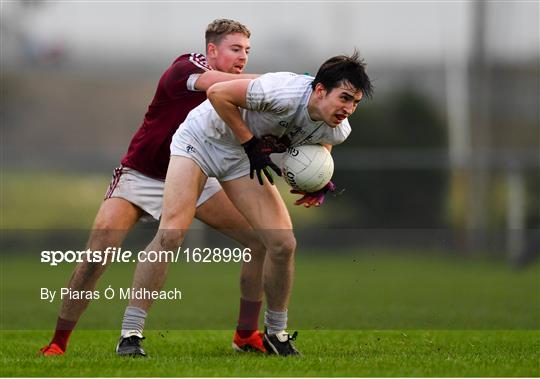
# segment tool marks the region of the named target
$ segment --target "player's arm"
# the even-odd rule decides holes
[[[251,81],[250,79],[238,79],[229,81],[217,83],[211,86],[207,91],[207,96],[216,111],[221,118],[232,130],[242,145],[254,137],[250,131],[242,118],[240,111],[238,107],[246,108],[246,95],[248,87]]]
[[[207,91],[207,96],[216,111],[223,121],[230,127],[240,143],[241,143],[249,159],[250,165],[250,177],[253,179],[256,172],[259,183],[263,186],[264,182],[262,176],[264,174],[272,185],[273,179],[268,167],[275,171],[280,177],[282,174],[280,168],[269,158],[272,151],[272,147],[267,140],[254,137],[244,121],[238,107],[247,108],[246,99],[247,90],[251,80],[247,79],[240,79],[231,81],[223,82],[212,85]]]
[[[196,90],[201,91],[207,91],[212,85],[217,83],[235,80],[242,79],[254,79],[258,77],[258,74],[233,74],[219,71],[215,70],[210,70],[201,74],[196,81],[194,86]]]

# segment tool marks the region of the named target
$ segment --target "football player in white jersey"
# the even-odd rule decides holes
[[[284,147],[276,143],[286,141],[292,146],[307,144],[321,144],[329,148],[344,141],[352,131],[347,119],[355,110],[362,98],[371,96],[372,86],[363,63],[356,53],[352,56],[336,56],[326,61],[320,68],[315,78],[291,73],[270,73],[253,80],[243,79],[212,85],[207,92],[208,100],[192,110],[174,136],[171,145],[171,157],[166,179],[163,204],[163,212],[158,232],[146,250],[178,250],[194,217],[196,201],[208,177],[216,177],[231,200],[258,234],[266,248],[266,259],[263,271],[263,278],[266,300],[264,344],[268,352],[280,355],[297,355],[298,351],[291,342],[297,335],[287,333],[287,309],[292,286],[296,243],[288,210],[273,182],[270,168],[281,176],[281,170],[270,160],[270,154]],[[132,289],[153,291],[161,289],[167,268],[167,262],[138,264],[137,270],[141,270],[143,281],[134,281]],[[321,204],[326,192],[334,187],[330,181],[323,189],[314,193],[304,193],[300,202],[308,206]],[[152,299],[131,299],[129,305],[148,310],[152,303]],[[252,181],[256,173],[258,181]]]

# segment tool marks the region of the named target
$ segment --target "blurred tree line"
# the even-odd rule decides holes
[[[347,200],[353,203],[354,214],[352,218],[354,225],[343,219],[335,226],[371,228],[434,228],[444,226],[445,195],[447,187],[447,171],[441,168],[426,168],[400,167],[398,162],[387,168],[377,162],[358,162],[362,165],[368,163],[371,168],[361,169],[340,169],[340,147],[335,148],[336,166],[335,178],[338,185],[349,191]],[[446,126],[432,103],[424,96],[408,88],[402,88],[382,98],[361,104],[359,109],[349,118],[353,131],[349,139],[343,147],[372,151],[378,153],[363,157],[374,160],[384,160],[384,154],[390,154],[396,156],[405,151],[422,152],[445,151],[447,145]],[[361,155],[354,159],[363,159]],[[348,154],[347,159],[353,158]]]

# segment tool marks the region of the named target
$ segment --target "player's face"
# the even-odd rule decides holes
[[[337,126],[354,112],[363,95],[361,91],[357,89],[349,83],[343,82],[329,92],[322,86],[318,85],[315,90],[321,97],[319,108],[319,113],[323,121],[331,127],[335,127]]]
[[[242,73],[248,61],[248,56],[250,49],[249,39],[243,33],[233,33],[225,36],[218,45],[214,45],[212,49],[209,49],[209,58],[213,63],[213,68],[225,72],[238,74]]]

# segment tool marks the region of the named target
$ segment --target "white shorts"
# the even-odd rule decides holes
[[[187,125],[182,125],[173,136],[170,148],[172,156],[181,156],[189,158],[196,162],[205,174],[210,178],[216,178],[220,181],[227,181],[248,175],[250,166],[248,157],[241,145],[236,145],[224,143],[208,137],[203,132],[196,129],[192,129]]]
[[[131,168],[122,166],[114,169],[112,180],[105,195],[105,199],[112,198],[122,198],[137,206],[157,220],[161,217],[163,196],[165,183],[164,181],[149,177]],[[214,178],[208,178],[206,183],[196,205],[197,207],[204,203],[211,197],[221,190],[219,182]]]

